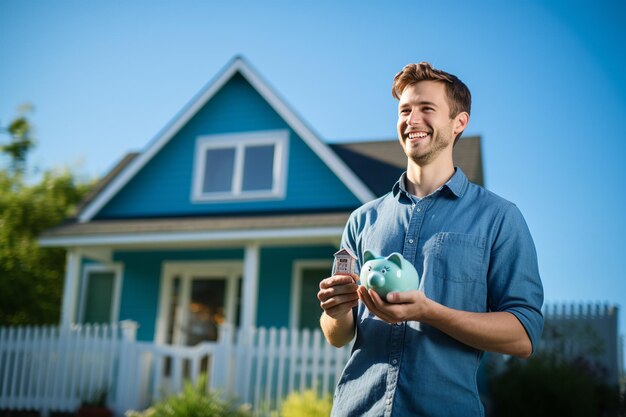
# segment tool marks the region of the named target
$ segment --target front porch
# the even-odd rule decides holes
[[[185,379],[196,380],[202,372],[208,375],[208,389],[217,390],[250,405],[257,416],[268,416],[290,392],[308,389],[331,393],[349,356],[349,349],[336,349],[327,344],[318,329],[321,310],[316,295],[320,279],[329,275],[348,213],[273,214],[201,218],[113,219],[71,223],[50,231],[40,238],[40,245],[68,249],[60,326],[56,328],[0,328],[0,409],[35,409],[46,413],[54,411],[75,411],[83,397],[103,388],[107,388],[109,405],[119,415],[130,409],[144,409],[166,392],[180,392]]]
[[[320,393],[332,391],[349,356],[350,348],[335,349],[326,343],[319,330],[276,328],[234,328],[227,324],[220,328],[218,340],[211,342],[206,341],[194,346],[166,345],[136,341],[137,324],[129,321],[114,325],[0,328],[0,409],[27,410],[39,410],[44,416],[52,411],[75,411],[83,400],[99,391],[106,390],[108,406],[119,416],[132,409],[143,410],[166,393],[179,393],[185,380],[195,381],[202,372],[208,375],[208,390],[217,390],[227,397],[234,397],[242,403],[250,404],[255,416],[266,416],[273,410],[278,409],[283,399],[291,392],[313,389]]]
[[[42,246],[67,248],[67,258],[60,325],[68,327],[76,323],[114,323],[124,320],[139,322],[137,340],[164,344],[196,344],[199,339],[180,334],[181,328],[192,329],[193,309],[197,307],[212,311],[214,324],[228,324],[242,328],[257,327],[317,327],[318,312],[303,303],[316,302],[317,282],[330,274],[334,252],[338,249],[347,213],[323,213],[318,214],[199,219],[103,220],[73,224],[49,232],[39,240]]]

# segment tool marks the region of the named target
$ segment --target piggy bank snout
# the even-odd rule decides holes
[[[385,283],[385,277],[379,272],[370,272],[367,277],[367,281],[370,287],[376,288],[380,288],[384,287]]]

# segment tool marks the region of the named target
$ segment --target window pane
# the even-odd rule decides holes
[[[195,278],[192,280],[189,310],[189,317],[187,339],[187,345],[193,346],[203,341],[215,341],[218,337],[218,326],[224,323],[225,319],[225,303],[226,283],[226,279],[211,279]]]
[[[302,278],[300,299],[299,324],[300,329],[306,328],[315,329],[319,329],[319,321],[322,311],[317,296],[320,281],[328,276],[330,272],[328,268],[308,268],[302,271]]]
[[[173,280],[171,291],[171,295],[169,299],[169,314],[168,327],[166,337],[166,344],[175,344],[175,338],[176,328],[180,323],[180,313],[178,304],[181,284],[181,279],[180,275],[176,275]]]
[[[202,189],[203,193],[220,192],[230,192],[232,189],[232,181],[234,168],[235,154],[235,148],[224,148],[220,149],[207,149],[205,156],[205,169],[203,185]]]
[[[111,313],[113,293],[114,281],[115,274],[112,272],[91,272],[88,276],[85,305],[84,323],[109,323],[111,319]]]
[[[244,161],[244,169],[243,176],[242,191],[272,190],[273,186],[274,145],[264,145],[262,146],[248,146],[245,148]]]
[[[243,277],[239,277],[236,284],[237,288],[236,296],[235,317],[234,324],[236,328],[239,328],[241,323],[241,318],[242,308],[241,304],[242,300],[242,291]]]

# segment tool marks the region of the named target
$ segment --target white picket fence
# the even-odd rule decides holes
[[[105,392],[110,393],[111,398],[115,397],[113,382],[118,374],[118,366],[122,349],[125,344],[133,342],[136,325],[129,323],[121,325],[62,328],[49,326],[37,327],[0,327],[0,409],[40,410],[45,414],[49,411],[74,411],[82,400],[89,400],[99,393]]]
[[[208,375],[208,388],[251,405],[255,415],[264,416],[279,408],[283,399],[291,392],[313,389],[320,393],[331,392],[349,356],[349,346],[338,350],[327,344],[319,331],[262,328],[245,330],[222,327],[218,342],[205,342],[193,347],[161,345],[136,341],[136,323],[124,322],[119,325],[103,326],[76,326],[70,329],[51,327],[20,327],[0,328],[0,409],[39,410],[45,415],[50,411],[74,411],[82,401],[106,389],[108,404],[119,417],[128,409],[143,409],[164,395],[181,391],[185,380],[195,381],[203,371]]]

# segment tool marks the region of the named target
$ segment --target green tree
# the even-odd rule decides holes
[[[37,242],[38,236],[45,230],[61,223],[72,211],[76,205],[86,194],[91,185],[78,183],[71,172],[45,172],[36,184],[26,184],[22,169],[15,170],[15,158],[8,169],[0,169],[0,325],[15,324],[33,324],[56,323],[59,318],[65,261],[65,250],[57,248],[40,248]],[[18,118],[9,126],[22,126],[16,130],[25,129],[30,132],[30,123],[25,119]],[[26,161],[27,153],[32,146],[23,146],[15,155],[20,163]],[[27,133],[19,137],[29,137]]]
[[[35,140],[33,136],[33,129],[31,124],[27,118],[27,115],[33,112],[33,106],[29,104],[23,104],[18,109],[18,116],[9,124],[7,128],[3,129],[11,138],[8,144],[0,145],[0,150],[8,155],[11,161],[10,169],[14,174],[21,175],[26,171],[26,160],[28,153],[35,145]]]

